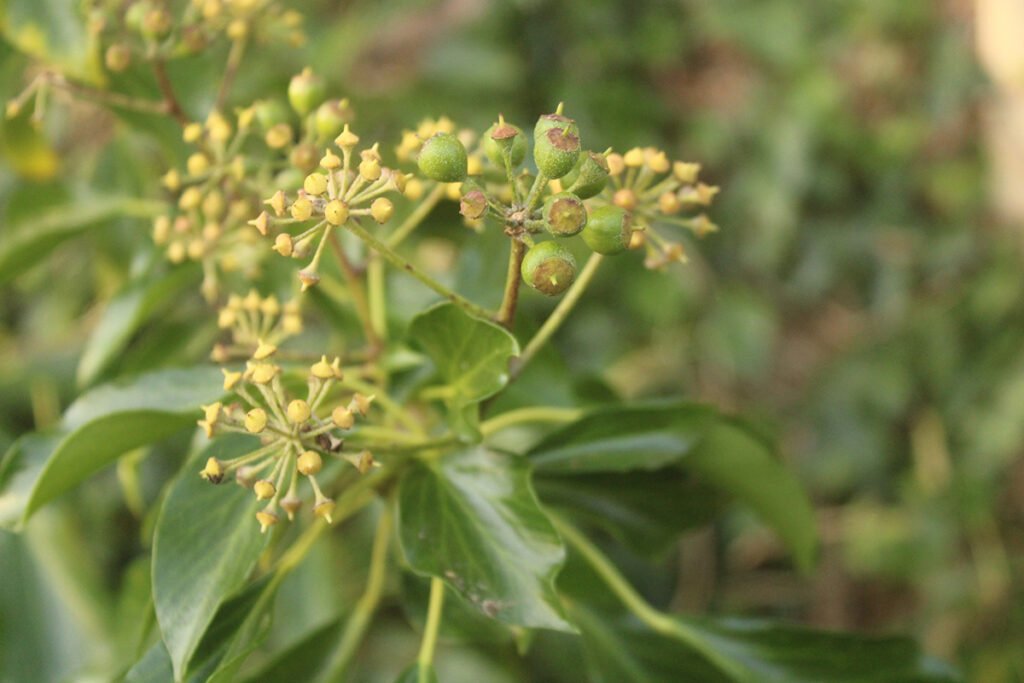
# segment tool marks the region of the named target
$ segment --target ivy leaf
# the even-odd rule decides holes
[[[814,565],[817,549],[816,520],[813,507],[799,481],[774,455],[767,446],[738,424],[728,421],[719,421],[711,427],[700,446],[683,461],[683,466],[714,486],[734,496],[737,500],[751,508],[776,531],[792,553],[798,567],[806,571]]]
[[[776,531],[791,551],[798,566],[805,570],[814,564],[817,543],[814,511],[800,484],[792,473],[776,459],[770,449],[740,426],[721,417],[711,407],[685,402],[666,402],[655,404],[602,408],[551,434],[527,453],[539,476],[608,473],[655,470],[674,464],[751,508]]]
[[[544,505],[563,510],[575,521],[604,530],[620,542],[645,555],[656,556],[666,551],[682,532],[709,523],[721,511],[723,494],[676,466],[650,471],[639,470],[626,473],[596,473],[569,475],[536,473],[533,483]]]
[[[186,666],[224,599],[244,585],[266,543],[267,536],[259,532],[254,515],[260,503],[247,489],[236,486],[213,486],[197,474],[209,457],[226,460],[260,448],[258,439],[245,435],[228,435],[217,439],[188,463],[172,485],[163,503],[154,533],[152,575],[154,603],[157,618],[177,679],[183,678]]]
[[[53,249],[64,241],[79,234],[89,227],[119,217],[152,217],[166,206],[159,202],[122,198],[95,198],[71,202],[36,214],[30,219],[18,222],[7,231],[7,235],[0,243],[0,286],[45,258]]]
[[[162,370],[101,386],[86,393],[70,406],[54,433],[22,437],[9,450],[0,466],[0,524],[13,527],[24,523],[35,511],[115,460],[128,450],[165,438],[197,421],[200,405],[217,400],[223,393],[221,376],[215,368],[199,368]]]
[[[760,621],[736,619],[699,619],[673,618],[688,636],[686,640],[655,632],[634,619],[610,616],[590,610],[574,602],[569,612],[582,632],[586,655],[592,666],[592,680],[601,683],[674,683],[691,680],[706,683],[910,683],[956,683],[959,679],[952,670],[921,654],[914,642],[901,638],[873,638],[850,634],[817,631],[807,628]]]
[[[565,597],[566,611],[580,630],[591,681],[598,683],[677,683],[684,680],[705,683],[937,683],[957,683],[958,677],[947,667],[921,654],[919,648],[908,639],[822,631],[795,625],[753,619],[688,617],[669,615],[655,628],[626,611],[617,600],[608,596],[608,587],[579,556],[573,552],[559,581],[559,592]]]
[[[442,303],[413,318],[409,331],[410,340],[433,360],[437,373],[445,386],[441,393],[448,409],[450,422],[454,431],[468,440],[479,440],[478,421],[478,403],[503,389],[509,380],[509,359],[520,352],[516,339],[504,329],[490,322],[471,317],[452,303]]]
[[[627,406],[617,406],[598,409],[548,436],[530,450],[528,455],[539,473],[622,472],[632,470],[654,470],[675,462],[691,451],[704,434],[708,424],[716,417],[714,411],[707,406],[683,402],[669,402]]]
[[[265,579],[255,583],[236,596],[226,600],[218,610],[213,620],[195,651],[187,669],[180,677],[175,678],[173,664],[165,643],[159,640],[150,647],[143,656],[127,673],[124,679],[125,683],[166,683],[171,680],[186,681],[190,683],[206,683],[225,655],[233,634],[247,618],[268,583]],[[259,640],[266,636],[267,628],[264,628]],[[256,642],[251,646],[255,647],[260,643]]]
[[[197,268],[183,266],[168,273],[162,273],[130,283],[108,302],[99,322],[90,336],[81,357],[77,371],[77,381],[80,386],[87,386],[96,380],[125,347],[134,332],[155,312],[196,280]]]
[[[476,447],[429,463],[416,463],[403,476],[399,485],[400,542],[408,563],[415,572],[441,578],[453,590],[488,616],[509,624],[572,631],[563,618],[553,583],[564,559],[564,547],[539,505],[530,484],[526,461]]]

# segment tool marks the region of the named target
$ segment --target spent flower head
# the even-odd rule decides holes
[[[232,432],[258,436],[262,445],[250,452],[229,460],[209,459],[200,475],[215,485],[232,473],[238,483],[252,490],[256,498],[267,503],[255,516],[263,532],[279,521],[279,507],[291,520],[302,505],[299,480],[305,478],[312,493],[312,507],[314,514],[330,522],[335,503],[323,493],[316,477],[327,464],[335,460],[347,461],[363,474],[376,464],[368,451],[345,452],[343,435],[369,411],[373,397],[356,393],[345,403],[338,403],[329,411],[325,406],[332,398],[332,389],[343,377],[339,358],[331,361],[324,357],[309,368],[305,398],[295,397],[287,391],[281,378],[282,368],[273,361],[277,346],[263,341],[243,371],[224,370],[224,389],[233,393],[240,400],[226,404],[219,402],[203,407],[204,417],[197,422],[208,436]]]

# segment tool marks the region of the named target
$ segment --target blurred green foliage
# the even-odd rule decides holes
[[[621,150],[654,140],[674,158],[704,161],[707,178],[723,187],[713,217],[722,231],[688,247],[692,263],[664,274],[641,271],[636,262],[610,264],[556,342],[560,358],[544,356],[503,401],[547,391],[544,379],[566,373],[579,395],[597,403],[608,390],[628,396],[689,395],[755,417],[759,428],[781,438],[786,456],[815,494],[825,547],[821,570],[811,579],[779,567],[782,550],[739,514],[665,563],[661,575],[630,575],[650,593],[663,593],[689,551],[710,555],[676,597],[747,613],[792,615],[818,625],[881,631],[914,628],[930,652],[961,662],[972,681],[1012,681],[1024,678],[1024,571],[1024,312],[1019,227],[995,224],[985,208],[985,165],[979,142],[985,84],[970,52],[969,6],[962,2],[854,0],[576,0],[345,2],[303,2],[311,42],[292,56],[255,52],[238,82],[239,103],[283,84],[307,62],[353,99],[368,138],[441,113],[479,130],[501,113],[520,125],[563,100],[583,129]],[[52,424],[76,390],[76,363],[103,303],[148,265],[148,238],[139,220],[98,220],[47,258],[5,284],[0,305],[0,447],[27,430]],[[131,614],[132,604],[110,604],[110,581],[137,549],[116,472],[61,504],[80,513],[71,521],[47,521],[22,538],[0,534],[0,575],[25,587],[17,594],[0,590],[0,637],[30,651],[55,634],[67,640],[66,659],[46,661],[54,677],[114,653],[92,649],[80,618],[82,601],[106,600],[101,613]],[[135,114],[114,122],[89,108],[54,106],[40,135],[20,117],[0,123],[0,203],[3,238],[42,206],[80,214],[98,194],[140,198],[162,172],[160,151],[182,154],[174,129]],[[195,327],[203,306],[197,295],[162,302],[133,337],[115,372],[203,357],[213,332]],[[502,264],[485,239],[450,231],[454,209],[447,205],[426,228],[421,250],[457,242],[465,250],[453,276],[466,285]],[[203,54],[171,69],[189,107],[207,104],[223,54]],[[289,621],[331,629],[340,616],[320,602],[296,597],[269,637],[286,648]],[[0,92],[20,89],[29,59],[0,42]],[[288,581],[343,592],[326,574],[330,558],[314,558]],[[441,679],[454,682],[494,668],[466,649]],[[414,651],[415,643],[382,624],[380,658]],[[146,459],[142,495],[151,498],[174,464]],[[67,525],[122,540],[98,548],[69,543]],[[523,329],[539,324],[545,301],[526,296]],[[29,680],[16,659],[0,659],[0,680]],[[538,643],[533,664],[556,657],[558,643]],[[561,381],[544,403],[570,403]],[[411,293],[397,310],[415,312],[420,304]],[[46,606],[24,622],[27,603]],[[351,543],[366,546],[369,532],[361,529]],[[145,92],[129,73],[121,85]]]

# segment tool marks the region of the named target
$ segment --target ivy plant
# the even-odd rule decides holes
[[[121,611],[98,628],[110,645],[79,673],[129,681],[395,680],[408,683],[444,680],[446,642],[469,643],[527,681],[542,675],[565,681],[954,681],[956,674],[903,639],[817,632],[801,626],[724,614],[678,614],[637,588],[632,578],[658,563],[686,531],[712,523],[730,505],[744,506],[777,534],[799,570],[814,571],[817,525],[810,502],[773,447],[740,417],[682,397],[628,402],[613,396],[548,405],[538,392],[510,390],[546,380],[536,363],[610,259],[633,260],[636,268],[686,267],[688,243],[718,230],[707,214],[719,189],[701,180],[701,168],[653,148],[605,149],[559,104],[528,128],[496,114],[489,129],[474,132],[440,116],[374,143],[358,135],[353,102],[337,96],[314,68],[303,69],[281,91],[269,83],[254,101],[236,102],[233,85],[252,49],[284,51],[302,39],[302,16],[271,1],[93,2],[78,23],[58,27],[36,2],[7,2],[5,30],[36,61],[25,89],[7,103],[7,117],[43,123],[55,108],[84,99],[99,104],[170,150],[158,182],[141,196],[104,196],[26,216],[0,243],[0,283],[15,279],[100,221],[149,219],[152,243],[139,246],[132,278],[105,302],[78,365],[79,395],[51,426],[17,438],[0,463],[0,524],[27,534],[71,493],[113,464],[141,541],[117,570]],[[454,283],[411,246],[425,224],[442,216],[443,229],[498,251],[507,268],[483,268],[480,287]],[[139,353],[138,334],[194,291],[195,326],[215,330],[202,358],[169,328],[159,334],[159,353]],[[184,97],[174,64],[224,49],[222,74],[205,95]],[[398,610],[417,645],[392,648],[378,625]],[[545,319],[534,327],[517,316],[521,296],[551,299]],[[147,463],[160,458],[177,468],[148,493],[140,483]],[[571,664],[549,667],[538,654],[555,649]]]

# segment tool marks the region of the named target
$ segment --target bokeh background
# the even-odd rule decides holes
[[[748,416],[777,441],[817,503],[823,548],[819,570],[809,578],[792,571],[780,544],[751,517],[735,512],[711,529],[691,534],[664,564],[681,610],[785,616],[819,626],[878,633],[912,632],[930,653],[960,663],[972,682],[1024,681],[1024,277],[1024,40],[1024,2],[1016,0],[422,0],[385,3],[304,1],[309,43],[300,50],[253,53],[239,77],[236,102],[262,96],[309,63],[357,107],[359,133],[397,142],[400,129],[442,114],[479,131],[500,113],[523,125],[563,100],[590,142],[623,150],[635,145],[658,144],[673,158],[703,163],[705,179],[723,187],[712,213],[721,232],[686,244],[691,264],[661,272],[644,271],[639,258],[623,257],[603,273],[542,366],[584,394],[598,386],[631,397],[686,394]],[[0,288],[0,445],[53,419],[74,393],[76,365],[100,305],[126,281],[148,236],[138,221],[106,221]],[[5,226],[44,207],[107,192],[151,194],[168,155],[181,154],[173,128],[124,120],[82,103],[57,108],[40,134],[21,120],[5,121],[0,134],[0,218]],[[118,371],[203,357],[213,332],[198,293],[162,310],[126,353]],[[489,261],[479,240],[461,260],[451,260],[454,247],[477,239],[459,227],[452,204],[437,211],[418,247],[438,268],[453,267],[463,282],[475,282]],[[207,55],[176,65],[172,74],[195,104],[207,101],[223,55]],[[0,89],[5,99],[22,87],[32,60],[0,42]],[[1,575],[60,582],[53,571],[35,572],[36,553],[0,556]],[[81,494],[101,510],[122,507],[114,474]],[[49,4],[56,29],[75,37],[73,2]],[[96,550],[99,583],[124,549],[115,544]],[[527,297],[525,326],[540,320],[548,303]],[[552,403],[570,400],[538,381],[528,386]]]

